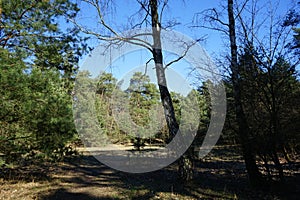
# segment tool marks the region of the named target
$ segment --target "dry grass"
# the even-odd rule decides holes
[[[280,189],[270,187],[268,191],[251,189],[247,183],[246,175],[244,165],[239,156],[235,155],[230,156],[230,152],[215,147],[214,151],[203,161],[197,164],[195,180],[188,183],[184,184],[178,180],[176,170],[175,164],[159,171],[143,174],[131,174],[119,172],[111,169],[101,164],[91,156],[87,155],[74,158],[71,160],[54,164],[44,163],[43,166],[28,166],[25,168],[13,170],[9,177],[0,178],[0,200],[28,200],[37,199],[41,200],[60,199],[80,200],[95,199],[105,199],[107,200],[118,199],[212,199],[296,199],[299,195],[299,173],[295,172],[289,178],[289,182],[287,188],[279,187]]]

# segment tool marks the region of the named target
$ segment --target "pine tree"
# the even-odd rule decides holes
[[[150,120],[149,112],[153,105],[159,103],[159,93],[155,85],[156,84],[151,83],[149,76],[145,75],[140,72],[135,72],[130,80],[130,84],[126,92],[128,96],[129,100],[130,115],[132,119],[135,124],[141,127],[147,127],[151,124]],[[150,138],[149,136],[153,130],[150,125],[150,133],[148,128],[139,129],[134,133],[138,134],[133,139],[134,145],[138,150],[145,145],[145,139]]]
[[[1,126],[0,131],[1,145],[8,162],[10,156],[16,159],[22,157],[27,159],[39,155],[42,157],[61,157],[65,152],[65,145],[75,135],[75,129],[72,116],[72,104],[70,95],[72,88],[74,76],[76,72],[78,59],[85,50],[84,38],[78,37],[78,29],[66,22],[66,28],[61,29],[61,25],[66,17],[75,17],[78,11],[77,5],[68,0],[41,1],[29,0],[18,0],[14,1],[6,0],[2,0],[0,5],[1,9],[0,16],[0,46],[1,56],[0,87],[2,99],[0,112]]]
[[[79,58],[86,48],[86,45],[82,43],[85,39],[78,36],[79,30],[75,27],[69,24],[66,18],[75,17],[78,11],[77,5],[68,0],[57,0],[51,1],[47,0],[43,1],[29,0],[1,0],[0,27],[0,46],[12,52],[16,52],[20,57],[30,63],[30,67],[36,67],[44,69],[55,68],[61,71],[68,78],[72,78],[77,68],[77,63]],[[65,30],[60,28],[60,24],[65,20],[66,26]]]

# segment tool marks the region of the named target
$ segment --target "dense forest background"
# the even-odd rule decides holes
[[[83,29],[80,24],[75,23],[76,15],[80,12],[79,5],[69,0],[38,1],[34,0],[1,0],[0,6],[0,169],[14,168],[44,161],[56,162],[78,153],[74,147],[80,144],[80,138],[76,130],[72,111],[75,79],[78,72],[78,63],[81,58],[89,53],[92,48],[87,41],[96,35]],[[250,182],[254,185],[267,180],[285,181],[284,163],[294,163],[299,159],[300,137],[300,86],[299,71],[300,27],[299,2],[292,6],[285,16],[273,16],[271,24],[272,29],[262,40],[256,33],[256,25],[251,26],[241,13],[245,7],[250,9],[249,1],[229,1],[225,8],[209,9],[197,14],[193,27],[197,30],[208,28],[228,34],[225,43],[231,43],[231,48],[215,59],[217,64],[222,63],[224,73],[223,80],[226,87],[227,103],[227,112],[226,121],[218,145],[233,145],[244,157]],[[155,136],[147,137],[148,132],[141,133],[140,137],[135,137],[119,129],[112,114],[110,101],[112,93],[120,90],[117,79],[112,73],[104,72],[94,79],[87,72],[84,76],[87,82],[91,81],[96,83],[96,107],[98,124],[112,142],[116,144],[131,145],[139,152],[149,145],[164,146],[168,142],[170,131],[166,124]],[[130,103],[130,114],[133,121],[140,126],[148,125],[150,119],[148,111],[154,104],[161,104],[160,91],[156,84],[151,82],[149,76],[137,72],[131,77],[130,84],[124,94]],[[197,148],[201,145],[210,121],[210,97],[208,89],[210,82],[204,82],[200,79],[189,94],[198,100],[200,119],[196,139],[186,154],[188,159],[197,160]],[[188,126],[190,121],[181,121],[181,107],[188,107],[189,103],[181,94],[170,91],[177,123]],[[146,10],[153,1],[137,1]],[[155,1],[160,10],[168,1]],[[96,140],[92,136],[84,138],[85,142]],[[106,8],[103,3],[96,4],[102,9]],[[246,9],[254,17],[255,11]],[[232,26],[230,19],[234,20],[236,27]],[[233,11],[234,18],[230,18],[230,11]],[[236,64],[232,61],[236,55]],[[106,39],[99,36],[99,41]],[[273,45],[266,47],[271,41]],[[233,9],[229,9],[233,2]],[[68,25],[62,27],[63,22]],[[105,5],[110,5],[108,0]],[[189,179],[186,175],[182,178]],[[225,15],[229,15],[228,21]]]

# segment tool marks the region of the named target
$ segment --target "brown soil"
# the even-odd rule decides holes
[[[1,172],[0,185],[0,199],[22,199],[26,200],[33,199],[47,200],[60,199],[66,200],[109,199],[297,199],[300,195],[300,177],[299,166],[300,162],[297,161],[290,165],[284,164],[286,179],[285,185],[274,181],[254,189],[248,185],[245,168],[240,156],[236,154],[233,148],[224,146],[214,148],[212,152],[204,159],[196,163],[195,174],[194,180],[187,183],[180,182],[177,175],[177,164],[175,163],[163,169],[153,172],[141,174],[132,174],[116,171],[102,164],[86,152],[81,155],[56,164],[50,163],[29,166],[17,169],[11,169]]]

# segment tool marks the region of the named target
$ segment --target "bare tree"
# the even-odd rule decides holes
[[[238,133],[243,149],[243,153],[250,181],[255,184],[261,180],[259,171],[256,165],[256,154],[262,150],[266,151],[266,146],[261,145],[258,150],[253,147],[257,146],[256,132],[262,130],[254,130],[248,116],[246,116],[246,112],[253,112],[257,109],[254,105],[258,103],[253,97],[254,93],[259,96],[259,100],[268,112],[268,121],[263,125],[268,128],[268,138],[264,142],[269,141],[269,147],[268,156],[274,163],[279,173],[280,179],[283,179],[283,170],[276,151],[279,146],[284,146],[279,142],[283,131],[281,132],[279,115],[283,99],[288,97],[284,97],[278,93],[287,81],[290,77],[280,77],[280,83],[276,82],[279,78],[274,76],[274,68],[282,58],[291,61],[296,61],[289,66],[295,66],[299,61],[294,59],[288,48],[285,48],[292,38],[291,35],[292,27],[283,26],[285,16],[279,17],[276,13],[278,2],[269,1],[261,2],[260,3],[256,0],[244,0],[238,1],[228,0],[227,5],[221,6],[220,12],[215,9],[209,9],[200,13],[197,17],[201,17],[202,21],[209,22],[209,26],[205,24],[199,24],[199,21],[195,20],[197,27],[212,29],[220,32],[224,34],[229,38],[230,56],[228,56],[230,63],[229,71],[233,88],[233,92],[235,103],[235,111],[238,127]],[[244,57],[245,49],[250,57],[248,62],[252,62],[251,67],[255,69],[250,80],[241,81],[243,74],[246,70],[247,64],[239,63],[241,58]],[[252,83],[252,93],[253,101],[249,100],[245,101],[245,95],[249,92],[250,88],[243,87],[246,81],[255,81]],[[263,76],[258,74],[264,74],[265,78],[264,82],[257,76]],[[222,15],[227,10],[227,19]],[[253,105],[245,105],[250,102]],[[249,110],[249,106],[254,107]]]
[[[236,35],[235,20],[233,6],[233,0],[228,0],[228,19],[229,23],[228,24],[230,41],[231,57],[231,63],[230,67],[232,72],[232,82],[234,90],[235,109],[238,125],[239,130],[238,131],[241,141],[243,150],[243,154],[250,182],[254,185],[257,185],[260,181],[260,174],[258,168],[256,164],[255,158],[251,149],[251,146],[249,142],[250,138],[250,129],[247,122],[243,108],[241,98],[240,81],[239,83],[240,77],[240,73],[238,63],[238,53],[236,41]]]
[[[238,62],[238,51],[236,27],[236,17],[241,13],[235,14],[234,9],[234,4],[233,0],[228,0],[226,5],[221,5],[221,12],[214,8],[205,10],[195,15],[194,23],[193,27],[209,29],[217,31],[225,35],[229,40],[230,55],[226,56],[229,62],[229,67],[226,71],[230,74],[229,78],[231,81],[233,88],[234,105],[235,109],[235,113],[238,129],[237,131],[242,147],[243,154],[250,183],[256,185],[261,181],[260,174],[258,168],[256,164],[255,156],[251,148],[250,139],[250,129],[248,125],[244,110],[243,111],[242,97],[242,93],[240,85],[240,72]],[[242,5],[242,10],[245,5],[247,1]],[[223,14],[227,12],[227,17]]]
[[[176,135],[179,129],[178,123],[175,117],[175,114],[171,96],[168,88],[165,71],[170,65],[183,59],[191,46],[196,43],[183,45],[183,53],[175,59],[166,64],[164,64],[163,52],[161,38],[161,32],[163,28],[171,28],[178,23],[172,21],[165,24],[165,27],[162,27],[162,19],[163,13],[168,4],[168,0],[159,1],[157,0],[136,0],[136,1],[140,7],[139,16],[140,21],[135,22],[134,15],[129,19],[129,27],[127,26],[128,31],[135,28],[147,27],[150,25],[152,31],[135,34],[133,30],[129,35],[125,35],[114,29],[113,24],[108,23],[105,18],[104,11],[114,1],[106,0],[108,1],[94,0],[82,0],[94,8],[97,12],[98,23],[102,29],[101,31],[94,31],[83,26],[75,19],[71,19],[81,30],[83,32],[97,38],[98,40],[107,42],[108,46],[117,45],[121,45],[124,43],[128,43],[142,47],[150,51],[152,58],[147,63],[154,61],[157,79],[157,83],[159,87],[161,102],[164,109],[165,120],[166,120],[169,131],[168,143]],[[143,36],[148,36],[152,37],[153,41],[152,43],[142,39]],[[189,161],[185,162],[180,162],[184,164],[191,161],[187,158],[183,159]],[[141,17],[140,13],[144,13],[144,17]],[[185,171],[189,174],[190,168]],[[186,166],[179,169],[186,169]],[[184,177],[190,177],[189,175]]]
[[[237,7],[236,9],[239,14],[237,18],[241,28],[240,30],[241,42],[251,53],[252,59],[256,64],[256,71],[258,71],[260,75],[264,77],[264,81],[255,76],[251,80],[256,82],[256,84],[261,86],[255,88],[256,93],[260,93],[260,101],[262,101],[268,117],[265,121],[268,133],[264,142],[268,144],[269,149],[265,148],[266,144],[258,148],[259,153],[264,152],[266,166],[269,161],[265,158],[269,157],[271,161],[273,161],[278,172],[280,180],[283,181],[284,179],[283,169],[280,162],[278,153],[281,151],[285,156],[287,160],[289,160],[284,147],[284,141],[283,139],[285,134],[281,126],[280,114],[284,108],[285,102],[287,102],[290,95],[286,91],[283,87],[289,87],[294,73],[293,66],[296,66],[299,61],[298,59],[294,59],[290,49],[286,48],[292,39],[292,27],[284,26],[285,21],[285,16],[288,16],[288,12],[281,16],[276,15],[277,5],[272,1],[266,1],[264,5],[259,6],[256,0],[248,7],[252,9],[246,9],[243,11]],[[248,19],[244,16],[242,14],[252,16]],[[266,14],[264,8],[268,8],[268,14]]]

